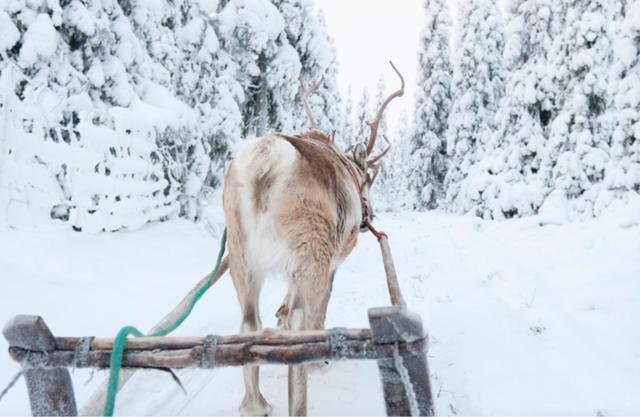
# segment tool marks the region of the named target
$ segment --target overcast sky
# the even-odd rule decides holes
[[[397,99],[390,105],[388,112],[394,120],[403,108],[410,116],[413,111],[413,101],[417,62],[417,49],[423,18],[422,0],[315,0],[316,7],[323,10],[327,21],[328,29],[335,42],[339,64],[338,82],[344,98],[346,99],[347,89],[351,85],[354,97],[354,106],[359,99],[362,88],[367,86],[372,99],[380,73],[385,77],[388,93],[398,88],[399,81],[387,61],[392,60],[404,76],[406,81],[406,92],[404,97]]]

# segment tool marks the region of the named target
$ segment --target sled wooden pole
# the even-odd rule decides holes
[[[259,332],[250,332],[227,336],[216,336],[216,345],[279,345],[283,346],[310,343],[326,342],[336,331],[314,330],[294,332],[285,330],[273,329],[266,329]],[[127,340],[125,346],[125,350],[154,350],[161,349],[170,350],[189,349],[205,343],[206,337],[166,337],[147,337],[131,338]],[[340,329],[339,334],[342,339],[350,341],[361,341],[370,340],[372,336],[371,329]],[[75,351],[81,339],[77,337],[55,337],[56,351]],[[114,338],[93,338],[90,346],[90,350],[112,350],[114,342]]]
[[[78,416],[72,383],[69,372],[65,367],[39,367],[38,363],[30,364],[22,362],[30,403],[31,411],[33,416]],[[30,355],[45,357],[55,350],[55,339],[40,316],[19,315],[10,321],[2,331],[10,346],[22,350]]]
[[[377,359],[393,356],[396,351],[415,355],[423,352],[425,339],[417,338],[408,343],[384,342],[373,341],[371,330],[367,329],[350,329],[336,328],[331,330],[290,332],[282,331],[267,331],[229,336],[183,337],[165,337],[133,339],[127,341],[122,361],[123,367],[177,369],[273,364],[296,364],[326,360],[353,359]],[[87,338],[53,338],[55,348],[46,352],[34,352],[18,346],[10,346],[9,351],[12,358],[27,367],[34,366],[45,368],[71,367],[104,369],[109,368],[113,339],[94,339],[87,349],[82,349],[82,341]]]
[[[382,254],[384,267],[387,280],[388,289],[392,306],[406,306],[406,303],[402,295],[398,281],[393,259],[388,241],[387,235],[383,233],[377,235]]]
[[[225,336],[210,335],[203,337],[143,337],[126,341],[121,365],[126,368],[160,369],[209,368],[216,367],[273,364],[292,365],[326,360],[355,359],[377,360],[380,372],[388,415],[434,415],[426,356],[427,342],[419,316],[409,313],[403,305],[369,309],[370,329],[355,329],[335,328],[327,330],[297,331],[270,330]],[[77,415],[72,384],[66,367],[104,369],[109,368],[114,339],[87,337],[54,337],[39,316],[17,316],[5,327],[4,334],[9,342],[9,354],[24,368],[33,415]]]
[[[378,359],[378,365],[382,382],[387,416],[434,416],[434,410],[426,356],[426,338],[420,317],[407,311],[405,307],[397,306],[391,307],[371,308],[368,312],[374,342],[378,344],[394,344],[395,348],[391,356]],[[419,340],[424,342],[422,351],[407,351],[399,348],[403,344],[410,344]]]
[[[151,334],[167,326],[172,323],[185,312],[189,305],[190,301],[198,290],[205,284],[208,279],[209,275],[205,275],[178,304],[155,325],[146,333]],[[102,411],[106,399],[107,383],[107,379],[105,379],[91,396],[80,409],[80,416],[93,416],[102,415]],[[133,375],[136,370],[128,369],[123,369],[119,376],[118,389],[119,392],[122,388]],[[228,260],[226,256],[221,264],[220,269],[213,282],[217,282],[228,269]]]

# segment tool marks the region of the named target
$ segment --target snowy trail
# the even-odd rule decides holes
[[[429,361],[437,409],[440,414],[587,415],[640,414],[640,336],[636,322],[640,312],[640,227],[622,228],[604,221],[540,227],[534,218],[495,223],[437,213],[390,213],[381,215],[376,224],[389,234],[402,288],[410,308],[420,314],[430,335]],[[213,266],[218,238],[210,236],[202,226],[180,221],[148,226],[138,232],[94,235],[74,233],[55,228],[35,232],[0,228],[0,322],[4,323],[17,313],[42,314],[56,335],[88,335],[111,336],[125,323],[147,329],[183,296],[191,286]],[[243,388],[241,373],[236,367],[210,371],[192,370],[178,372],[188,392],[186,397],[165,373],[139,372],[118,397],[118,415],[236,415]],[[310,415],[376,415],[385,414],[375,362],[337,362],[313,371],[309,382]],[[366,308],[389,304],[378,247],[372,236],[362,235],[358,247],[337,273],[326,326],[367,327]],[[239,325],[239,311],[230,279],[224,279],[206,295],[176,335],[236,333]],[[286,367],[262,367],[261,388],[277,414],[286,414]],[[286,290],[283,281],[275,279],[266,283],[260,305],[265,328],[276,326],[274,314]],[[29,413],[23,381],[0,404],[0,415],[25,415]],[[74,371],[73,378],[80,404],[105,375],[101,371],[88,383],[89,371]],[[18,369],[5,353],[0,353],[0,385],[4,386]],[[7,351],[2,338],[0,352]]]

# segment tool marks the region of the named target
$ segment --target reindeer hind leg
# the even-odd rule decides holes
[[[240,333],[250,332],[254,332],[262,329],[261,320],[259,314],[259,297],[262,281],[258,274],[249,270],[244,262],[232,262],[231,273],[238,297],[241,308],[242,319]],[[266,416],[270,414],[272,409],[260,392],[259,387],[259,367],[244,365],[243,372],[245,387],[245,394],[240,406],[239,411],[242,416]]]
[[[326,268],[313,262],[306,262],[305,265],[292,274],[290,280],[290,297],[288,303],[289,308],[288,325],[291,330],[314,330],[323,328],[327,305],[331,288],[332,273]],[[307,386],[309,365],[294,365],[289,367],[289,415],[294,416],[302,416],[307,415]]]

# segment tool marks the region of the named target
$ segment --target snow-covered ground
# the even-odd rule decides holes
[[[430,335],[429,361],[437,410],[439,414],[586,415],[640,414],[640,332],[637,325],[640,309],[640,226],[622,227],[607,220],[541,227],[536,217],[496,223],[432,212],[381,214],[376,223],[389,234],[403,290],[410,308],[420,314]],[[214,228],[181,221],[149,225],[138,231],[96,235],[76,233],[53,227],[32,232],[0,226],[0,322],[4,323],[17,313],[41,314],[56,335],[114,335],[121,325],[130,324],[146,329],[171,308],[214,263],[221,217],[213,215]],[[140,372],[119,395],[116,414],[235,415],[244,390],[239,368],[178,371],[187,391],[186,396],[164,372]],[[380,385],[375,362],[336,362],[311,373],[309,391],[309,413],[315,415],[384,415]],[[389,304],[377,245],[371,235],[362,235],[357,248],[337,273],[326,326],[367,327],[366,308]],[[232,334],[239,328],[239,311],[231,281],[226,277],[204,296],[190,318],[175,333],[179,335]],[[286,367],[262,367],[261,387],[275,414],[286,414]],[[284,283],[276,278],[265,286],[260,306],[265,327],[275,327],[274,314],[285,291]],[[29,414],[25,385],[21,381],[0,404],[0,415]],[[103,372],[74,371],[73,378],[80,405],[105,376]],[[8,358],[4,338],[0,342],[0,389],[16,374],[19,367]]]

